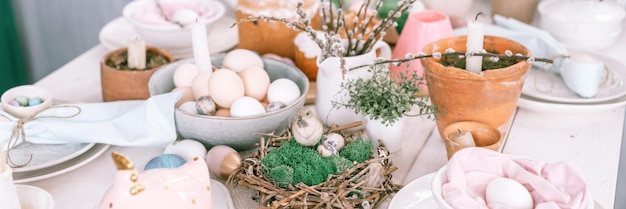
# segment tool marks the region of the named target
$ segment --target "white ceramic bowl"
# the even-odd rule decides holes
[[[41,87],[30,85],[20,85],[12,88],[4,92],[0,98],[2,105],[3,111],[8,113],[15,117],[20,118],[24,118],[32,115],[41,110],[51,107],[53,103],[52,100],[52,93],[48,90]],[[24,96],[28,98],[38,97],[43,100],[42,103],[34,106],[26,106],[24,107],[20,106],[16,106],[8,105],[9,101],[13,100],[19,96]]]
[[[137,32],[139,36],[145,40],[147,45],[165,48],[169,50],[190,48],[192,45],[191,24],[185,25],[184,27],[174,24],[158,24],[153,22],[149,23],[135,18],[135,12],[143,11],[144,8],[152,8],[144,11],[150,15],[140,15],[148,19],[154,20],[161,17],[159,11],[156,6],[155,0],[135,0],[130,2],[122,9],[123,16],[134,28]],[[211,29],[211,24],[215,22],[223,16],[225,12],[225,7],[221,2],[213,0],[203,0],[199,1],[196,1],[201,3],[203,9],[210,11],[210,15],[206,15],[199,19],[199,23],[203,24],[207,27],[207,31]],[[167,1],[161,0],[161,5],[175,4],[177,2],[182,3],[191,1]]]
[[[54,209],[54,201],[52,196],[46,191],[38,187],[27,185],[15,185],[17,194],[19,199],[20,203],[22,209]]]
[[[268,58],[263,58],[265,69],[268,73],[271,81],[281,78],[287,78],[295,82],[300,90],[301,94],[296,101],[282,109],[273,112],[255,116],[239,118],[208,116],[187,113],[178,109],[175,110],[175,120],[178,133],[182,138],[198,140],[206,146],[211,147],[217,145],[227,145],[239,151],[252,149],[255,148],[254,144],[259,142],[259,134],[275,132],[275,134],[280,134],[285,132],[298,110],[304,106],[305,98],[309,87],[309,83],[308,79],[300,70],[293,66],[277,60]],[[181,64],[193,62],[193,59],[187,59],[178,61],[163,67],[153,74],[148,84],[151,95],[156,95],[169,92],[174,88],[173,78],[173,74],[176,68]],[[212,56],[213,65],[220,66],[224,55]]]
[[[588,50],[592,50],[605,49],[615,42],[621,32],[621,23],[626,14],[623,8],[611,1],[594,1],[572,0],[544,0],[539,3],[538,10],[541,15],[540,27],[548,32],[565,45],[572,47]]]

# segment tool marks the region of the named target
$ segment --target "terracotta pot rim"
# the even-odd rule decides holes
[[[106,53],[100,61],[101,66],[105,66],[109,69],[106,70],[113,70],[127,72],[137,72],[148,71],[152,70],[157,69],[163,66],[171,63],[175,60],[173,56],[169,51],[162,48],[157,47],[153,46],[146,46],[146,50],[154,52],[163,55],[167,60],[168,58],[168,62],[160,66],[158,66],[153,68],[141,70],[122,70],[106,65],[106,60],[110,58],[112,55],[120,53],[128,50],[128,48],[127,47],[119,48],[110,52]]]

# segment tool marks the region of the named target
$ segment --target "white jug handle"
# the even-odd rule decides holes
[[[377,41],[372,49],[374,51],[380,49],[380,57],[382,57],[388,60],[391,59],[392,54],[390,46],[385,42],[383,41]]]

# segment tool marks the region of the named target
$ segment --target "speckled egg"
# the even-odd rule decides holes
[[[217,145],[208,151],[205,159],[210,173],[216,176],[226,179],[236,170],[242,165],[242,159],[238,152],[232,148],[228,146],[222,145]]]
[[[196,110],[198,114],[203,115],[214,115],[216,111],[216,105],[215,103],[210,96],[201,96],[196,102]]]
[[[177,67],[174,72],[173,77],[174,85],[177,87],[191,87],[194,79],[197,76],[198,72],[197,67],[195,64],[191,63],[184,63]]]
[[[231,70],[227,69],[221,69],[214,71],[209,80],[209,94],[212,98],[215,103],[221,107],[229,108],[236,99],[243,96],[245,92],[244,85],[237,73]]]
[[[270,84],[270,80],[269,76],[265,70],[256,66],[252,66],[245,69],[239,73],[239,75],[244,84],[245,91],[245,95],[252,97],[259,101],[265,98],[268,88]]]
[[[232,105],[230,109],[230,113],[231,117],[246,117],[251,116],[260,115],[265,113],[265,110],[262,105],[259,101],[251,97],[245,96],[244,96],[235,100]]]
[[[144,170],[156,169],[163,168],[176,168],[181,166],[186,163],[185,159],[179,156],[171,154],[163,154],[153,158],[145,165]]]
[[[250,50],[244,49],[234,49],[226,54],[223,59],[222,63],[223,67],[230,69],[236,72],[240,72],[249,67],[254,66],[261,68],[263,68],[264,64],[260,56],[256,53]]]
[[[268,90],[267,96],[270,103],[277,101],[281,102],[286,105],[290,104],[297,100],[301,93],[296,83],[289,79],[284,78],[280,78],[272,82]]]
[[[286,105],[279,101],[276,101],[269,103],[266,108],[266,110],[269,114],[269,112],[273,112],[281,109],[285,107],[286,107]]]
[[[208,72],[202,72],[198,73],[194,79],[193,78],[191,89],[192,87],[192,92],[195,100],[198,100],[200,97],[205,96],[209,96],[209,80],[212,73],[207,71]]]
[[[323,137],[323,142],[322,144],[328,147],[332,147],[338,151],[340,151],[345,145],[345,140],[343,136],[337,133],[329,133]]]
[[[207,153],[207,151],[203,144],[197,141],[189,139],[185,139],[179,140],[173,142],[166,147],[163,154],[170,154],[174,155],[179,156],[186,160],[186,161],[190,161],[197,157],[204,159]]]

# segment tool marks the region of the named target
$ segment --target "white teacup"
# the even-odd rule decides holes
[[[605,71],[605,66],[603,62],[598,59],[588,55],[582,54],[574,54],[576,55],[571,55],[560,63],[559,71],[564,82],[568,88],[579,96],[585,98],[593,98],[597,93]]]

